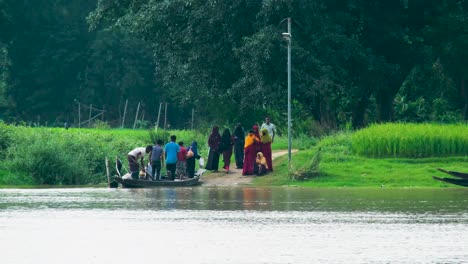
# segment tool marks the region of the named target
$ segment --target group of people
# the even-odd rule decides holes
[[[259,126],[255,125],[248,132],[246,137],[242,126],[239,122],[235,127],[233,135],[227,127],[221,136],[218,126],[214,126],[208,140],[209,150],[207,163],[205,169],[213,171],[218,171],[219,161],[221,154],[223,158],[223,169],[229,173],[232,154],[234,151],[236,166],[237,169],[242,169],[242,175],[263,175],[269,171],[273,171],[272,160],[272,152],[271,148],[276,132],[275,125],[270,122],[270,118],[267,117],[259,130]],[[191,145],[186,148],[183,141],[176,142],[176,135],[170,135],[170,142],[163,147],[162,139],[157,140],[154,146],[152,145],[136,148],[129,152],[127,156],[131,178],[136,179],[142,178],[146,179],[150,178],[155,181],[161,180],[161,168],[164,163],[166,167],[168,180],[191,178],[195,177],[195,160],[200,159],[197,142],[193,141]],[[144,157],[146,153],[150,158],[150,166],[144,166]]]
[[[195,160],[200,158],[198,151],[198,145],[196,141],[193,141],[191,145],[186,148],[183,141],[176,142],[176,136],[172,135],[169,142],[163,147],[163,142],[159,138],[154,146],[150,145],[145,148],[143,147],[136,148],[128,153],[127,158],[129,164],[129,168],[132,179],[137,179],[142,178],[146,179],[150,178],[155,181],[159,181],[162,180],[161,173],[162,164],[165,163],[167,172],[167,180],[174,180],[176,177],[182,180],[186,178],[193,178],[195,175]],[[150,166],[144,166],[144,155],[147,153],[150,158]]]
[[[235,156],[236,168],[243,169],[242,175],[263,175],[269,171],[273,171],[272,160],[272,152],[271,148],[276,132],[276,126],[270,122],[270,118],[267,116],[259,131],[259,127],[255,124],[246,136],[241,123],[237,124],[232,135],[228,128],[224,129],[223,134],[220,135],[218,126],[214,126],[208,140],[209,151],[206,169],[213,171],[218,171],[219,158],[222,154],[224,164],[223,169],[229,174],[231,158],[233,151]]]

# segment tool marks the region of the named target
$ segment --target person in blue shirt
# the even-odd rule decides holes
[[[187,172],[188,178],[193,178],[195,175],[195,159],[200,159],[200,157],[198,153],[198,146],[197,141],[194,140],[192,144],[187,148],[187,152],[192,151],[193,155],[187,159]]]
[[[166,166],[168,179],[173,181],[175,177],[176,165],[178,160],[177,155],[177,154],[180,150],[179,146],[176,142],[176,136],[171,134],[170,138],[170,142],[165,145],[165,152],[164,150],[165,156]]]
[[[164,160],[164,151],[162,145],[163,143],[161,139],[158,139],[155,146],[153,146],[153,149],[151,153],[151,157],[152,175],[153,180],[159,181],[161,179],[160,174],[161,168],[161,164]],[[155,177],[156,174],[156,179]]]

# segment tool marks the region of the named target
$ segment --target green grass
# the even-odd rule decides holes
[[[171,130],[163,131],[159,129],[157,133],[153,130],[109,129],[72,128],[67,130],[60,128],[17,126],[9,125],[0,122],[0,185],[7,186],[30,185],[38,184],[43,185],[92,185],[107,182],[104,158],[108,157],[110,161],[110,173],[114,174],[114,163],[115,157],[119,157],[124,163],[124,168],[128,168],[126,154],[134,148],[151,144],[157,139],[161,139],[166,143],[171,135],[177,135],[177,141],[183,141],[187,147],[195,139],[199,145],[199,152],[207,161],[208,149],[207,144],[209,132],[205,133],[191,130]],[[287,147],[287,138],[277,137],[274,147],[278,148]],[[302,137],[303,146],[311,145],[315,141]],[[234,167],[234,155],[231,161]],[[222,164],[222,157],[219,163]]]
[[[292,155],[291,175],[288,174],[288,163],[287,154],[274,160],[274,172],[266,176],[254,178],[254,184],[260,186],[297,185],[307,187],[412,187],[433,187],[450,185],[433,180],[432,175],[446,176],[435,170],[440,167],[452,170],[467,171],[468,153],[467,124],[453,125],[420,125],[386,124],[372,127],[355,132],[341,132],[318,140],[304,136],[293,139],[292,147],[300,150]],[[117,156],[122,158],[125,163],[125,155],[134,147],[150,145],[157,137],[167,141],[170,135],[174,134],[188,145],[194,140],[198,141],[201,155],[206,158],[208,133],[185,130],[160,131],[156,134],[151,130],[109,129],[88,129],[36,128],[21,126],[10,126],[0,122],[0,185],[7,186],[42,184],[68,185],[85,184],[99,184],[107,181],[105,174],[104,157],[108,156],[111,161],[111,173],[113,173],[113,159]],[[311,166],[312,158],[320,150],[320,176],[304,181],[294,181],[289,178]],[[273,151],[288,149],[288,136],[277,137],[272,145]],[[415,153],[425,158],[414,158],[406,153]],[[234,166],[234,156],[231,164]]]
[[[206,136],[196,131],[176,130],[155,133],[151,130],[107,129],[72,129],[18,126],[13,126],[0,123],[0,131],[2,135],[0,139],[0,168],[4,171],[0,171],[0,185],[19,185],[40,184],[63,185],[96,184],[107,182],[104,160],[106,156],[110,159],[111,174],[115,174],[113,164],[116,157],[120,157],[126,164],[126,154],[136,147],[145,146],[153,144],[154,140],[159,138],[167,142],[171,134],[177,135],[177,141],[184,141],[187,146],[195,139],[200,143],[200,153],[206,153]]]
[[[315,138],[312,138],[306,135],[302,134],[292,140],[292,148],[297,149],[303,150],[305,149],[309,149],[317,144],[319,140]],[[283,135],[281,136],[275,136],[274,142],[272,145],[272,149],[273,151],[278,150],[283,150],[288,148],[288,137],[287,135]]]
[[[449,125],[435,124],[413,124],[390,123],[386,124],[374,125],[356,132],[352,137],[352,151],[359,155],[369,157],[403,157],[412,158],[435,157],[464,156],[468,155],[468,124],[453,124]]]
[[[432,175],[442,175],[435,168],[442,167],[454,170],[463,170],[468,159],[463,157],[432,159],[422,159],[417,162],[413,160],[399,159],[373,159],[357,157],[353,157],[345,162],[340,162],[324,160],[321,166],[322,174],[318,177],[302,183],[305,186],[366,186],[407,187],[427,187],[446,186],[446,184],[433,180]]]
[[[320,176],[303,181],[291,180],[288,174],[288,163],[287,156],[282,156],[274,161],[274,172],[263,177],[255,178],[254,184],[258,186],[277,185],[295,185],[305,187],[437,187],[456,186],[440,182],[432,179],[432,175],[446,177],[448,176],[436,170],[439,167],[457,171],[467,171],[468,155],[437,156],[425,158],[407,158],[403,157],[387,158],[373,158],[357,155],[351,150],[355,145],[355,135],[350,132],[345,133],[339,133],[322,139],[317,146],[310,149],[302,150],[292,155],[291,170],[291,176],[298,172],[304,171],[310,166],[313,156],[320,150]],[[383,133],[377,137],[369,136],[369,140],[385,138]],[[463,137],[459,137],[460,141],[464,142],[467,134]],[[447,126],[446,129],[452,131],[453,126]],[[420,142],[426,142],[425,138],[420,138]],[[461,145],[458,141],[452,144]]]

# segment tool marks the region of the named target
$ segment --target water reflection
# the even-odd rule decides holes
[[[433,213],[465,212],[468,207],[468,190],[460,188],[448,189],[413,189],[341,188],[322,188],[316,189],[294,188],[260,188],[246,187],[242,188],[216,187],[207,188],[197,187],[185,188],[124,189],[42,189],[20,190],[4,189],[0,191],[0,209],[18,209],[59,208],[63,209],[90,208],[139,210],[244,210],[269,211],[343,211]]]
[[[111,263],[115,264],[134,263],[202,263],[206,264],[231,263],[462,263],[468,259],[465,247],[468,243],[468,190],[460,188],[455,189],[346,189],[258,188],[195,187],[187,188],[125,189],[68,189],[0,190],[0,247],[2,251],[2,263],[14,264],[59,263]]]

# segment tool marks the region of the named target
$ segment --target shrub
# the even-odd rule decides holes
[[[95,122],[94,120],[93,127],[96,129],[110,129],[110,125],[106,122],[100,120],[96,120]]]
[[[2,121],[0,121],[0,159],[3,159],[5,156],[6,151],[9,146],[10,146],[11,142],[11,137],[10,132],[11,130],[9,126],[7,125]]]

